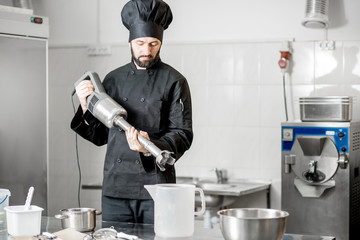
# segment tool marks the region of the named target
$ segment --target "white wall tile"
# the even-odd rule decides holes
[[[72,87],[76,80],[80,78],[82,74],[88,70],[89,62],[90,61],[86,54],[86,48],[58,48],[54,49],[49,49],[49,86],[61,86]]]
[[[260,166],[259,168],[267,170],[274,170],[278,173],[280,173],[279,169],[281,169],[281,128],[279,122],[278,127],[270,128],[260,128],[260,137],[259,150],[260,154],[259,158]]]
[[[285,111],[283,93],[283,87],[280,85],[273,86],[267,85],[262,85],[260,91],[260,126],[274,127],[278,126],[280,122],[286,120],[285,115]]]
[[[207,98],[208,106],[208,124],[217,126],[232,125],[234,122],[234,104],[235,104],[233,86],[210,86],[208,90],[208,100]]]
[[[240,179],[255,179],[253,180],[259,179],[263,179],[263,177],[260,172],[259,169],[254,168],[248,169],[250,168],[228,166],[230,167],[227,168],[229,178]]]
[[[200,124],[201,125],[194,125],[193,129],[194,135],[194,137],[193,142],[190,148],[181,158],[178,162],[182,165],[185,165],[190,167],[195,166],[205,166],[209,164],[209,159],[213,158],[212,157],[212,151],[209,151],[209,148],[207,139],[210,138],[214,138],[215,136],[213,130],[212,132],[212,127],[208,126],[204,126]]]
[[[181,73],[184,75],[184,55],[183,51],[179,51],[179,46],[173,45],[167,45],[165,42],[164,46],[163,44],[160,51],[161,59],[162,61],[170,65],[176,69]],[[129,61],[129,59],[126,60]]]
[[[344,53],[344,74],[343,79],[346,84],[360,84],[360,42],[351,41],[349,42],[345,42],[343,43]]]
[[[260,82],[260,68],[259,70],[260,65],[259,44],[253,43],[248,43],[246,44],[234,44],[234,55],[235,59],[234,68],[235,66],[234,72],[235,70],[234,76],[235,74],[234,84],[237,85],[247,84],[252,85],[258,85]]]
[[[360,85],[350,85],[352,86],[348,86],[345,88],[346,94],[343,95],[353,96],[353,119],[360,120],[360,110],[359,112],[360,104]]]
[[[208,76],[210,85],[234,85],[234,65],[235,63],[234,48],[232,44],[219,44],[217,45],[209,45],[207,50],[211,52],[208,56]]]
[[[314,58],[314,42],[291,42],[292,50],[290,61],[290,66],[289,68],[291,76],[291,83],[295,85],[300,84],[314,84],[314,63],[315,65]]]
[[[252,86],[247,85],[243,85],[239,86],[237,85],[233,87],[234,91],[234,122],[235,126],[258,126],[260,122],[260,102],[261,98],[260,93],[260,86],[256,85]]]
[[[315,84],[343,84],[343,49],[342,42],[336,42],[336,46],[334,50],[325,50],[320,47],[319,43],[315,45]]]
[[[199,85],[203,86],[208,84],[208,65],[209,57],[210,53],[208,45],[204,45],[198,44],[193,45],[187,44],[189,45],[182,45],[180,46],[176,45],[173,47],[177,50],[176,53],[182,53],[183,59],[182,57],[183,73],[188,80],[190,86]],[[177,58],[177,55],[172,56]]]
[[[260,168],[260,148],[261,134],[258,127],[246,127],[240,125],[233,128],[231,138],[232,136],[232,145],[231,150],[233,153],[233,157],[232,161],[227,163],[227,168],[233,168],[256,169]]]
[[[212,111],[217,111],[215,110],[209,106],[209,94],[208,87],[205,85],[196,85],[192,86],[192,84],[189,84],[190,86],[191,97],[192,101],[192,105],[193,123],[196,125],[208,125],[209,123],[210,118],[213,118],[214,114]]]
[[[130,49],[128,45],[124,45],[126,46],[115,46],[111,48],[111,55],[97,56],[89,56],[85,55],[85,57],[88,61],[86,71],[93,71],[98,73],[101,80],[106,76],[106,74],[113,70],[130,62],[131,57],[131,53]]]
[[[282,43],[280,42],[277,42],[273,43],[259,44],[260,64],[260,80],[261,84],[266,85],[274,85],[281,84],[282,80],[282,75],[279,65],[278,67],[278,62],[280,59],[280,48],[282,47]]]
[[[344,95],[344,89],[345,85],[341,84],[340,85],[332,84],[316,84],[314,93],[310,94],[313,96],[321,96],[319,97],[326,96],[339,96]]]
[[[232,164],[233,156],[233,147],[234,135],[232,126],[220,125],[212,126],[211,129],[206,137],[207,151],[208,153],[207,166],[209,166],[209,169],[216,167],[221,168],[226,168],[230,162]],[[221,121],[221,118],[217,118]]]

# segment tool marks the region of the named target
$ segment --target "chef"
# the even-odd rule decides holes
[[[84,138],[99,146],[107,144],[107,148],[104,166],[102,199],[102,217],[104,221],[114,221],[140,223],[153,223],[154,217],[154,203],[144,186],[148,184],[169,183],[175,183],[176,179],[174,165],[165,165],[165,171],[160,171],[155,162],[155,158],[140,144],[137,138],[139,134],[151,140],[158,148],[172,152],[174,157],[177,161],[191,145],[193,139],[191,97],[188,83],[184,76],[172,67],[161,61],[160,52],[163,40],[163,31],[167,29],[172,20],[172,13],[170,7],[161,0],[130,0],[123,8],[121,15],[123,24],[129,31],[129,45],[131,52],[131,62],[108,73],[103,81],[103,85],[108,95],[125,108],[128,114],[127,121],[134,127],[125,132],[118,128],[109,129],[90,114],[86,107],[86,99],[94,90],[92,82],[85,80],[75,89],[80,102],[79,108],[71,122],[71,128]]]

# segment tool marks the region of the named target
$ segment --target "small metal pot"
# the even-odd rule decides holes
[[[68,228],[72,228],[78,231],[83,232],[87,232],[92,231],[95,229],[96,225],[96,215],[101,215],[101,211],[96,211],[95,209],[89,208],[69,208],[71,209],[66,209],[60,210],[61,214],[54,215],[56,216],[54,217],[61,220],[62,227],[63,229]]]

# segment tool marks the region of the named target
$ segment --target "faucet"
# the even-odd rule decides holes
[[[222,169],[214,168],[213,171],[215,171],[217,178],[217,182],[218,184],[222,184],[226,182],[227,180],[226,175],[225,177],[226,173],[226,170]]]

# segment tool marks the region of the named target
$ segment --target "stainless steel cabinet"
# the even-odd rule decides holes
[[[29,186],[34,186],[35,190],[32,204],[45,208],[44,214],[46,214],[47,206],[47,152],[48,147],[47,132],[47,40],[45,39],[0,34],[0,188],[8,188],[11,192],[10,205],[17,205],[24,204]]]

